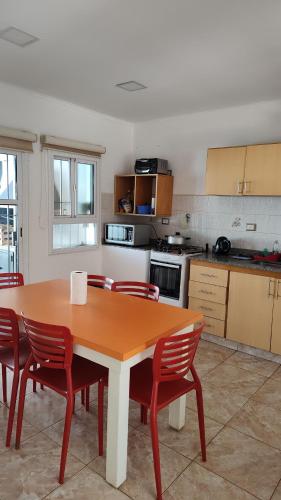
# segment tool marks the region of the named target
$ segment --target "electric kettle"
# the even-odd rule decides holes
[[[213,251],[215,254],[224,255],[228,254],[231,248],[231,242],[226,237],[222,236],[217,239],[216,243],[213,248]]]

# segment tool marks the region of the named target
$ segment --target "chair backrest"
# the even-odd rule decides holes
[[[12,309],[4,308],[0,308],[0,348],[14,348],[18,346],[19,338],[19,329],[17,317],[15,313]]]
[[[141,282],[125,281],[116,281],[112,284],[111,289],[113,291],[118,292],[138,297],[143,298],[148,300],[157,301],[159,300],[159,288],[155,285],[148,283]]]
[[[113,284],[113,280],[112,279],[102,275],[88,275],[88,280],[87,282],[88,286],[91,286],[104,289],[111,289],[111,285]]]
[[[34,360],[40,365],[48,368],[65,369],[69,368],[71,366],[73,354],[73,347],[72,336],[69,329],[67,327],[42,323],[29,319],[23,316],[23,320],[26,332],[29,340],[32,353]]]
[[[22,286],[24,285],[24,279],[22,274],[20,273],[0,273],[0,289],[7,288]]]
[[[194,359],[204,324],[202,324],[196,329],[190,333],[178,334],[165,338],[159,339],[156,345],[153,361],[153,378],[154,382],[165,382],[182,379],[187,374],[191,367]]]

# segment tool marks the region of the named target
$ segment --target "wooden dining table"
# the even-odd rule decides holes
[[[0,290],[0,307],[12,308],[19,317],[22,313],[27,317],[37,321],[67,326],[73,335],[74,353],[101,364],[109,369],[106,462],[106,480],[117,488],[126,480],[127,467],[128,421],[130,368],[152,354],[156,343],[159,338],[178,333],[192,331],[194,323],[202,320],[201,313],[113,292],[88,286],[88,297],[86,305],[70,305],[70,284],[68,280],[52,280],[18,287]],[[185,395],[169,406],[169,424],[174,428],[179,430],[185,425]]]

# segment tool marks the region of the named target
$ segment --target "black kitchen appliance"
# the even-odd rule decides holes
[[[150,158],[146,159],[142,158],[144,159],[137,159],[135,163],[135,173],[138,174],[164,174],[169,175],[172,173],[171,172],[168,168],[168,161],[163,159],[155,158]]]
[[[231,242],[224,236],[222,236],[217,239],[216,243],[213,247],[213,253],[220,255],[226,255],[230,252],[231,246]]]

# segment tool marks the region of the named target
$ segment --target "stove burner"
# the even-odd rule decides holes
[[[190,245],[174,245],[168,244],[166,240],[162,239],[158,239],[153,242],[153,246],[152,249],[156,251],[166,253],[180,255],[199,253],[204,252],[203,248],[198,246]]]

